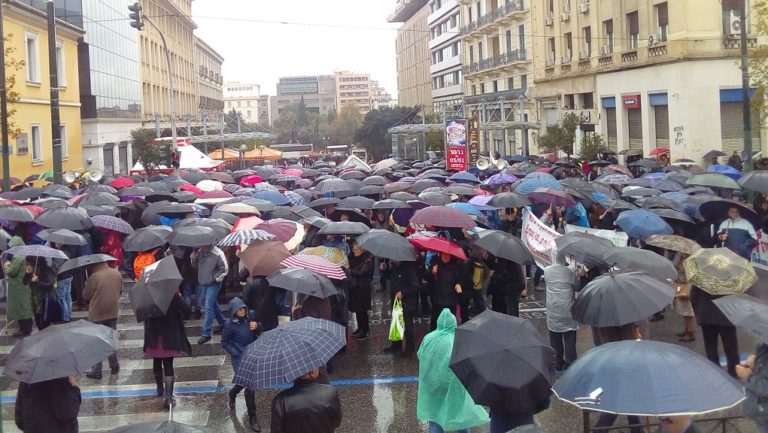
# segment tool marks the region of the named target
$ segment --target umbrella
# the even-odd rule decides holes
[[[234,231],[226,236],[217,243],[218,246],[231,246],[248,245],[257,240],[272,240],[276,238],[276,236],[265,231],[256,229],[257,230],[246,230]]]
[[[722,174],[716,173],[706,173],[704,174],[700,174],[693,176],[687,180],[686,184],[693,186],[700,186],[716,188],[723,188],[727,189],[740,190],[741,186],[733,179]]]
[[[706,170],[707,173],[717,173],[722,174],[731,178],[738,181],[742,174],[741,171],[735,168],[728,165],[715,164],[710,166]]]
[[[64,252],[57,249],[41,245],[21,245],[12,247],[5,251],[3,254],[18,256],[27,256],[49,258],[68,260],[68,256]]]
[[[59,378],[79,375],[87,371],[95,364],[102,361],[117,351],[118,339],[118,332],[106,326],[81,320],[73,322],[50,326],[35,334],[20,340],[12,349],[5,362],[4,375],[28,383],[36,383]]]
[[[128,223],[121,219],[113,216],[103,215],[98,215],[91,218],[94,226],[105,229],[117,231],[117,232],[127,234],[131,234],[135,231]]]
[[[168,242],[172,245],[191,247],[198,247],[215,244],[216,239],[216,235],[211,227],[199,226],[187,226],[183,227],[176,227],[168,238]]]
[[[545,203],[551,206],[563,206],[567,207],[576,205],[575,200],[568,194],[561,190],[549,188],[538,188],[529,194],[529,198],[533,201]]]
[[[540,403],[549,399],[553,368],[554,351],[542,340],[531,321],[487,310],[456,329],[450,367],[464,386],[476,404],[506,409],[510,412],[519,413],[534,412],[534,408]]]
[[[264,222],[261,218],[254,216],[247,217],[238,217],[235,223],[231,229],[232,232],[243,230],[251,230],[256,228],[256,227]]]
[[[290,211],[302,218],[308,218],[313,216],[320,217],[323,215],[308,206],[298,205],[290,207]]]
[[[207,431],[202,429],[170,420],[171,421],[158,421],[144,422],[115,428],[107,432],[109,433],[207,433]]]
[[[258,229],[274,235],[279,242],[288,242],[299,232],[304,233],[302,226],[292,221],[278,218],[265,221],[255,226]]]
[[[176,223],[173,228],[176,230],[187,227],[207,227],[213,231],[216,239],[221,239],[231,232],[233,227],[224,221],[207,218],[198,219],[192,218],[186,218]]]
[[[92,254],[66,260],[57,271],[60,274],[77,269],[101,263],[116,261],[117,259],[107,254]]]
[[[670,179],[666,179],[654,185],[654,189],[664,192],[674,192],[683,190],[684,186],[680,183]]]
[[[633,179],[631,177],[624,174],[609,174],[605,176],[597,180],[597,181],[607,185],[622,185],[630,183]]]
[[[577,262],[590,266],[606,266],[604,257],[614,246],[612,242],[608,240],[588,233],[576,232],[571,232],[562,236],[555,238],[555,242],[558,254],[565,256],[574,258]]]
[[[290,201],[287,197],[280,193],[275,191],[259,191],[253,194],[254,199],[255,198],[268,201],[278,206],[287,205],[291,205]]]
[[[660,194],[660,191],[652,188],[632,186],[628,186],[622,190],[622,197],[638,197],[636,198],[655,196]]]
[[[240,253],[240,261],[252,276],[266,276],[283,267],[280,262],[291,255],[283,243],[278,241],[257,241]]]
[[[526,177],[519,183],[515,189],[517,193],[528,195],[538,188],[549,188],[557,190],[562,190],[563,188],[559,181],[558,181],[552,176],[545,173],[538,173],[543,176],[533,177]]]
[[[219,205],[214,209],[221,212],[236,214],[252,214],[259,215],[260,211],[256,207],[240,202],[234,203],[226,203]]]
[[[349,183],[343,179],[331,178],[322,181],[316,185],[315,190],[316,195],[327,195],[335,197],[340,197],[350,195],[352,189]]]
[[[699,206],[699,213],[707,220],[715,222],[724,220],[728,218],[728,213],[729,209],[734,207],[739,210],[739,215],[750,222],[755,227],[761,227],[762,225],[761,219],[755,211],[735,201],[720,199],[714,199],[701,203]]]
[[[449,181],[450,180],[457,183],[480,184],[480,181],[477,177],[470,173],[464,171],[455,173],[449,177]]]
[[[87,243],[86,239],[82,235],[66,229],[45,229],[38,232],[37,236],[44,240],[54,243],[65,245],[74,245],[81,246]]]
[[[690,283],[712,295],[723,295],[740,294],[757,282],[757,275],[750,262],[726,248],[701,248],[683,262],[683,266]]]
[[[369,231],[371,229],[366,225],[359,222],[343,221],[338,222],[331,222],[322,227],[317,234],[328,235],[350,235],[355,236],[363,234]]]
[[[180,174],[182,179],[192,184],[197,184],[201,182],[209,179],[208,175],[201,171],[195,170],[190,170],[188,171],[184,171]]]
[[[42,196],[47,197],[54,197],[58,198],[67,199],[74,197],[72,191],[67,187],[63,185],[58,185],[54,184],[46,187],[42,190]]]
[[[384,186],[384,192],[389,193],[393,193],[397,192],[406,191],[410,189],[413,184],[406,182],[393,182],[395,183],[390,183]]]
[[[86,230],[92,228],[93,224],[88,214],[84,209],[72,207],[62,207],[45,210],[36,218],[35,222],[47,228],[64,228],[75,231],[82,230]]]
[[[473,196],[477,194],[476,190],[472,186],[465,184],[455,184],[443,189],[442,193],[443,192],[447,194],[453,194],[467,196]]]
[[[513,192],[505,192],[493,196],[487,205],[499,208],[518,208],[530,205],[531,203],[530,199],[525,195]]]
[[[373,229],[365,234],[358,237],[357,242],[363,249],[370,252],[375,256],[397,261],[415,261],[418,250],[403,237],[390,231],[378,229]]]
[[[0,208],[0,219],[9,221],[24,222],[30,222],[34,221],[35,217],[29,210],[23,207],[15,205],[2,205]]]
[[[469,203],[461,202],[456,202],[454,203],[450,203],[444,206],[448,207],[446,208],[456,209],[461,211],[471,216],[475,217],[483,215],[478,208]]]
[[[351,196],[342,200],[338,203],[338,207],[343,208],[369,209],[372,208],[375,202],[374,200],[366,197],[360,196]]]
[[[338,205],[341,201],[340,199],[333,197],[323,197],[325,198],[320,198],[312,201],[309,203],[309,207],[313,208],[322,206],[331,205]]]
[[[695,222],[692,218],[685,214],[679,211],[671,209],[662,209],[656,208],[654,209],[648,209],[653,213],[661,217],[666,220],[671,220],[680,221],[692,224],[695,224]]]
[[[746,174],[740,178],[738,182],[742,187],[753,191],[765,193],[768,192],[768,170],[755,170]]]
[[[195,183],[195,186],[204,192],[220,191],[223,190],[223,185],[221,182],[209,179],[205,179]]]
[[[267,276],[267,280],[271,286],[282,288],[291,292],[304,294],[323,299],[338,293],[337,289],[329,279],[325,276],[307,269],[299,268],[288,268],[286,269],[280,269]]]
[[[123,249],[126,251],[148,251],[163,245],[168,242],[168,239],[173,230],[169,227],[165,226],[150,226],[138,229],[132,234],[125,238],[123,242]]]
[[[673,264],[663,256],[652,251],[631,247],[614,247],[607,252],[604,257],[605,263],[615,266],[623,271],[630,270],[634,270],[643,271],[659,279],[665,279],[674,280],[678,277],[678,273]]]
[[[114,179],[113,179],[110,185],[114,188],[118,189],[122,188],[126,188],[134,185],[135,183],[132,178],[124,177],[119,177]]]
[[[702,159],[714,159],[719,157],[726,156],[726,153],[723,152],[718,150],[711,150],[702,156]]]
[[[410,209],[411,207],[406,201],[390,199],[384,199],[386,200],[381,200],[374,203],[372,209],[376,210],[383,209]]]
[[[385,192],[383,186],[375,185],[365,185],[359,189],[357,193],[358,195],[367,196],[371,195],[375,196],[379,196],[381,194]]]
[[[520,239],[514,236],[509,233],[497,230],[487,230],[479,234],[478,238],[475,242],[474,245],[487,251],[495,256],[521,264],[533,264],[533,258],[530,253]]]
[[[630,236],[636,238],[643,240],[652,235],[657,234],[673,234],[674,232],[671,226],[664,221],[661,217],[645,209],[633,209],[622,212],[618,217],[616,221],[617,225]]]
[[[349,268],[348,256],[340,249],[331,247],[319,246],[317,247],[305,248],[298,253],[298,255],[310,255],[319,256],[325,258],[333,263],[334,263],[345,268]]]
[[[612,162],[611,161],[603,160],[595,160],[590,162],[587,164],[591,167],[606,167],[612,164]]]
[[[642,320],[662,310],[673,301],[675,294],[675,289],[670,285],[659,280],[644,272],[631,271],[623,273],[604,275],[593,280],[583,288],[575,302],[572,309],[573,318],[580,323],[587,324],[598,327],[620,326]]]
[[[209,174],[208,172],[208,177],[213,180],[216,180],[220,182],[234,184],[232,183],[236,183],[234,179],[230,174],[222,172],[210,172]]]
[[[258,389],[269,388],[277,385],[291,383],[299,377],[326,364],[346,343],[345,327],[330,321],[308,317],[286,323],[275,329],[265,332],[253,343],[247,346],[238,370],[235,375],[234,382],[249,389]]]
[[[444,227],[469,228],[476,226],[475,221],[466,213],[456,209],[449,208],[445,206],[434,206],[418,210],[411,219],[411,224],[418,224],[427,226]]]
[[[732,324],[754,335],[762,342],[768,341],[768,303],[761,299],[745,294],[725,296],[714,300],[715,305],[722,311]]]
[[[28,187],[11,193],[10,199],[21,201],[29,200],[33,199],[38,198],[42,195],[42,190],[39,188],[32,187]]]
[[[281,261],[281,265],[287,268],[296,268],[305,269],[327,277],[331,279],[341,280],[346,279],[346,275],[342,267],[329,261],[326,259],[318,256],[306,255],[292,255]]]
[[[742,385],[734,380],[717,365],[687,348],[675,344],[646,340],[638,341],[631,340],[608,343],[591,349],[570,366],[552,389],[559,398],[582,409],[642,416],[665,416],[701,414],[733,407],[745,398]]]
[[[133,287],[129,295],[130,301],[138,322],[142,322],[150,318],[165,316],[172,301],[177,292],[183,279],[177,267],[174,257],[170,256],[145,267],[139,279]]]
[[[233,197],[232,194],[222,189],[223,190],[214,190],[205,192],[195,200],[195,203],[202,204],[214,204],[223,202]]]
[[[645,158],[638,160],[628,164],[628,166],[633,167],[640,167],[652,169],[658,167],[658,162],[654,159]]]
[[[391,168],[398,164],[399,163],[397,160],[393,159],[389,158],[391,159],[385,159],[376,163],[373,167],[374,171],[381,170]]]
[[[432,206],[439,206],[448,204],[452,202],[450,195],[439,192],[423,192],[419,195],[419,199],[427,203]]]
[[[415,193],[420,193],[429,188],[437,187],[441,187],[444,185],[439,180],[428,178],[422,179],[415,182],[411,186],[410,190]]]
[[[397,192],[390,195],[389,198],[393,200],[406,201],[418,200],[418,196],[415,195],[410,193],[404,192]]]
[[[701,249],[700,245],[694,241],[685,237],[676,235],[653,235],[643,240],[646,244],[671,251],[680,252],[690,255]]]
[[[458,245],[446,239],[434,236],[430,236],[421,234],[417,234],[410,237],[409,240],[415,246],[424,250],[448,254],[461,260],[466,261],[467,257],[463,249]]]

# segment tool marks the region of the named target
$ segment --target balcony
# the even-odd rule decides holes
[[[478,62],[475,62],[469,65],[465,65],[462,69],[462,71],[465,76],[471,74],[491,69],[502,66],[509,65],[527,60],[525,50],[514,50],[516,51],[511,51],[486,59],[482,59]]]
[[[458,40],[460,37],[457,33],[457,28],[451,28],[446,32],[441,34],[433,39],[429,40],[428,44],[428,48],[431,50],[438,46],[439,46],[450,40],[454,39]]]
[[[430,74],[435,74],[439,72],[453,67],[460,66],[462,59],[460,55],[459,56],[455,56],[444,60],[440,62],[430,65]]]
[[[462,35],[466,35],[474,31],[482,28],[489,24],[496,22],[513,14],[513,13],[525,11],[528,8],[526,8],[523,0],[513,0],[512,2],[504,4],[493,11],[482,16],[475,21],[461,28],[460,33]]]

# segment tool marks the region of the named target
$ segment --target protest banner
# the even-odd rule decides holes
[[[529,250],[538,266],[543,268],[552,264],[553,259],[556,255],[556,250],[555,239],[562,235],[540,221],[528,208],[524,208],[522,218],[522,240],[527,249]]]
[[[613,230],[596,229],[583,227],[569,224],[570,225],[566,225],[565,232],[567,233],[578,232],[591,234],[611,241],[615,246],[626,247],[628,242],[628,236],[626,233]]]

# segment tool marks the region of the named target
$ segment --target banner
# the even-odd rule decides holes
[[[615,246],[626,247],[628,242],[628,236],[625,232],[621,232],[613,230],[608,230],[588,228],[567,224],[565,230],[566,233],[576,232],[587,233],[611,241]]]
[[[470,118],[467,130],[468,152],[468,165],[471,167],[475,166],[480,156],[479,135],[480,127],[479,118],[476,116]]]
[[[468,170],[467,137],[466,119],[451,119],[446,121],[445,133],[446,153],[446,170],[464,171]]]
[[[756,231],[757,239],[757,243],[755,247],[752,252],[751,259],[753,266],[763,270],[768,270],[768,235],[761,230]]]
[[[524,208],[522,216],[522,241],[531,254],[539,267],[544,268],[551,265],[554,257],[556,257],[556,250],[555,239],[561,236],[559,233],[542,223],[528,208]]]

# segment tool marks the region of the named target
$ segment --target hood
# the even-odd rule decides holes
[[[247,308],[246,304],[240,299],[240,298],[236,297],[229,302],[229,317],[231,318],[235,316],[236,311],[240,309],[241,308]]]
[[[457,326],[457,321],[456,317],[452,314],[450,310],[446,308],[441,313],[438,319],[437,326],[437,331],[442,332],[448,333],[452,333],[456,330]]]
[[[10,247],[21,246],[25,245],[25,244],[22,238],[18,236],[13,236],[9,242],[8,245]]]

